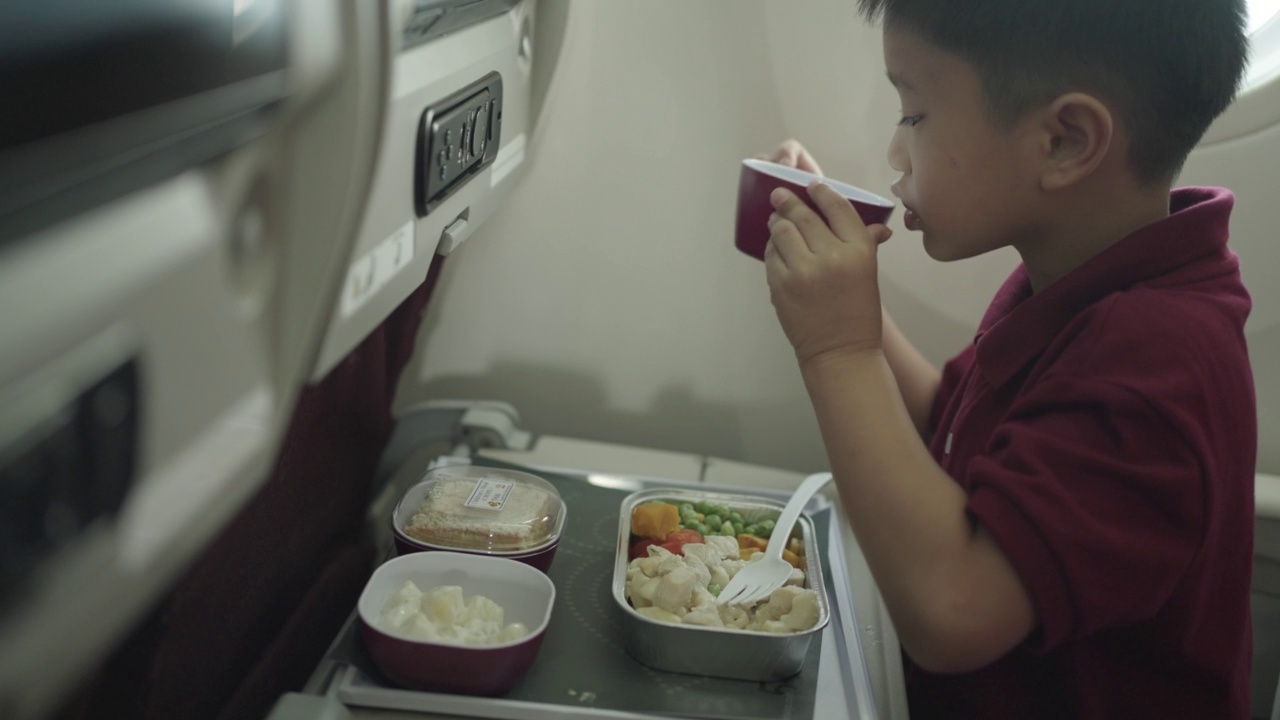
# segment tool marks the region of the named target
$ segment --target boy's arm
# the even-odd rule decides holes
[[[1030,634],[1035,624],[1034,610],[1017,574],[993,538],[965,512],[966,494],[933,460],[916,433],[884,356],[875,350],[819,356],[802,363],[801,372],[814,407],[843,506],[892,617],[903,646],[918,665],[935,672],[961,672],[981,668],[1005,654]]]
[[[886,309],[885,309],[882,313],[882,339],[884,352],[913,425],[926,444],[930,441],[929,419],[940,384],[941,374],[917,349],[897,327]]]
[[[882,226],[866,228],[848,203],[831,189],[821,185],[808,189],[826,221],[788,191],[775,191],[771,241],[766,251],[766,267],[772,299],[782,325],[795,350],[812,401],[844,509],[883,596],[905,650],[926,670],[956,673],[979,668],[1001,657],[1029,635],[1037,622],[1030,600],[1017,574],[993,538],[967,515],[965,492],[931,459],[886,358],[876,271],[876,244],[889,234]]]
[[[929,441],[928,421],[940,382],[940,373],[910,342],[900,331],[886,310],[883,314],[883,340],[886,357],[891,367],[914,425],[925,442]],[[811,154],[796,139],[786,139],[770,154],[759,154],[757,158],[803,170],[821,176],[823,172]]]

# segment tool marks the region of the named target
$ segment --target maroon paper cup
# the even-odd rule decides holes
[[[757,159],[747,159],[742,162],[739,181],[735,235],[735,246],[743,253],[762,260],[770,235],[768,220],[774,210],[769,198],[775,188],[784,187],[796,194],[801,200],[814,207],[808,195],[807,186],[814,180],[821,180],[847,198],[865,224],[882,224],[888,221],[894,209],[893,201],[854,186],[832,180],[795,168]]]

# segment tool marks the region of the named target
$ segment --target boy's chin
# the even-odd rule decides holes
[[[941,262],[950,262],[971,257],[975,254],[967,251],[963,248],[947,242],[925,231],[922,243],[925,252],[931,259]]]

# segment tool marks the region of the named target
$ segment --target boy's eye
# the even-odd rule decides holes
[[[913,127],[919,123],[923,119],[923,115],[918,114],[916,115],[910,115],[904,116],[896,123],[901,127]]]

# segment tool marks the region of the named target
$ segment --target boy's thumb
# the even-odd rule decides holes
[[[884,224],[874,224],[867,228],[873,240],[879,245],[889,240],[892,235],[892,230]]]

